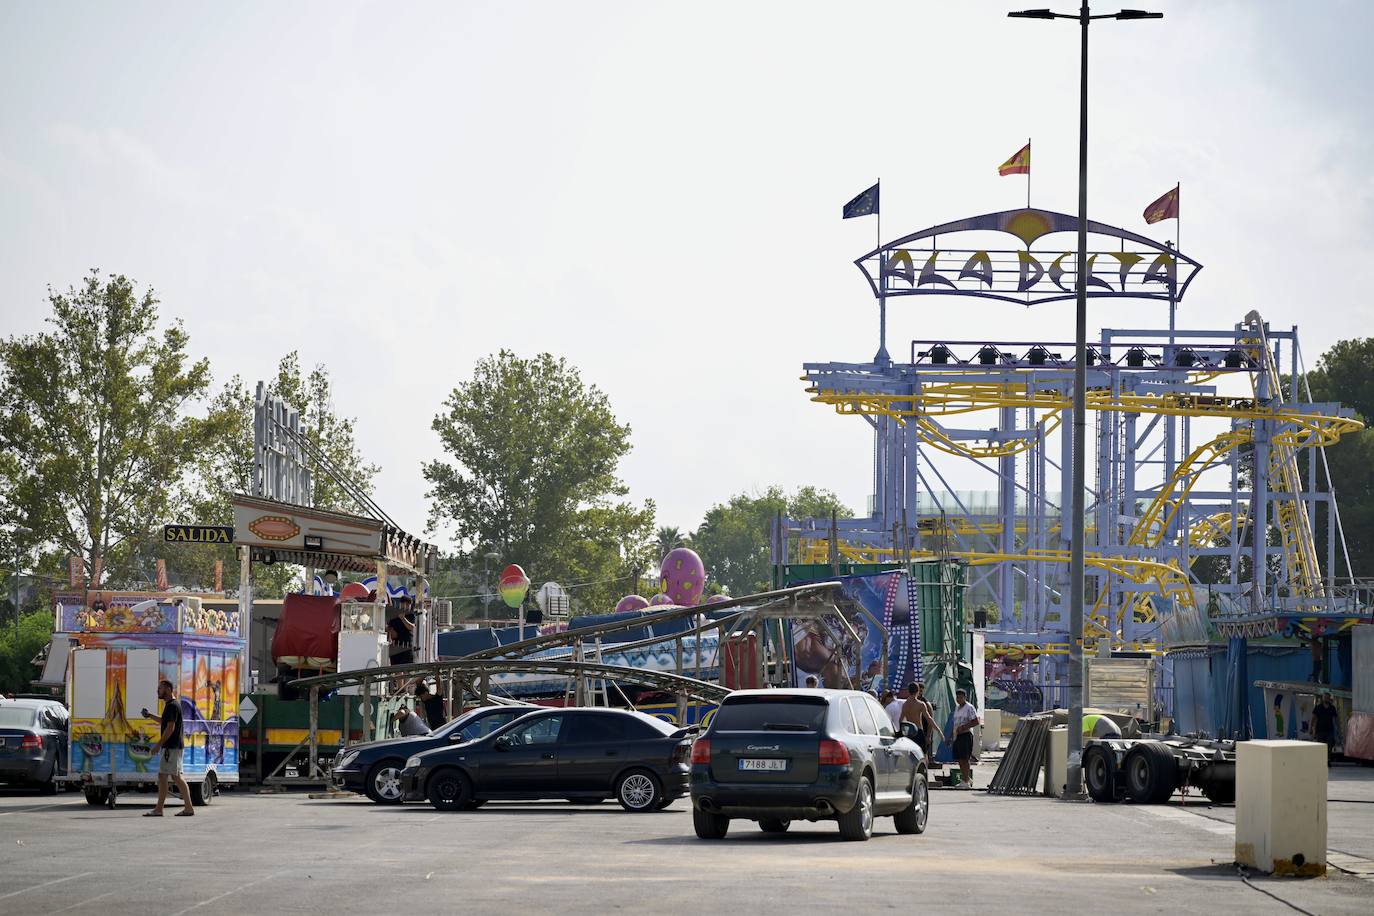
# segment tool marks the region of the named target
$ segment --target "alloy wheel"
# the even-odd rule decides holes
[[[388,801],[400,800],[402,793],[400,770],[394,766],[384,768],[378,771],[373,781],[374,788],[379,797]]]
[[[634,773],[625,778],[622,784],[621,795],[627,806],[638,809],[649,806],[653,801],[655,794],[655,787],[650,777],[641,773]]]

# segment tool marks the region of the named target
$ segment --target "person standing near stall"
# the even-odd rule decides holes
[[[396,600],[397,614],[388,621],[387,626],[390,645],[389,653],[391,665],[413,664],[414,659],[413,645],[416,626],[412,603],[408,597],[401,597]]]
[[[953,755],[958,764],[962,778],[961,788],[972,789],[971,759],[973,755],[973,729],[981,723],[976,708],[968,702],[966,690],[960,689],[956,691],[956,705],[953,715],[953,724],[951,737],[953,741]]]
[[[164,679],[158,685],[158,697],[164,704],[161,716],[161,731],[153,752],[159,753],[158,788],[158,797],[154,808],[143,815],[147,817],[162,817],[170,780],[174,779],[185,808],[175,816],[195,816],[189,788],[182,775],[182,762],[184,742],[182,713],[171,681]],[[146,706],[141,711],[144,718],[153,718]]]

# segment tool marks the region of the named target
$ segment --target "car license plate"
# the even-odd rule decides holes
[[[786,771],[788,761],[784,759],[767,759],[743,758],[738,761],[740,771]]]

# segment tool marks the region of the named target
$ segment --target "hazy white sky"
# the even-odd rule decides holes
[[[449,389],[496,349],[563,354],[606,392],[636,445],[622,470],[635,498],[656,500],[661,523],[693,528],[711,503],[768,484],[826,486],[861,510],[871,487],[868,425],[809,403],[798,380],[803,361],[869,359],[876,348],[876,306],[852,260],[873,245],[873,220],[839,220],[840,205],[882,175],[884,237],[1024,202],[1023,179],[997,177],[996,166],[1033,136],[1034,205],[1069,212],[1076,208],[1077,34],[1072,24],[1006,20],[1016,2],[790,3],[525,2],[214,4],[4,3],[0,20],[0,333],[39,329],[47,284],[66,288],[92,267],[124,273],[158,289],[166,316],[180,317],[222,381],[236,372],[252,383],[290,349],[333,370],[340,410],[358,417],[364,453],[382,467],[377,498],[403,526],[420,531],[427,511],[420,465],[439,451],[429,424]],[[1374,114],[1367,37],[1374,29],[1374,3],[1158,2],[1165,20],[1093,26],[1091,217],[1166,239],[1173,223],[1143,226],[1142,207],[1181,180],[1184,251],[1205,264],[1179,322],[1227,328],[1254,307],[1278,327],[1299,323],[1309,361],[1337,339],[1371,334],[1367,239],[1374,226]],[[893,356],[913,337],[1072,337],[1072,303],[1038,307],[904,299],[890,310]],[[1161,310],[1095,306],[1091,324],[1163,323]]]

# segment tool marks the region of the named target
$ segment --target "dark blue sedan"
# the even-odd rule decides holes
[[[513,705],[480,707],[469,711],[427,735],[397,738],[352,745],[340,752],[331,773],[332,783],[339,788],[364,794],[378,804],[399,804],[402,800],[400,773],[407,758],[427,750],[473,740],[487,735],[541,706]]]
[[[56,778],[64,773],[69,719],[65,706],[55,700],[22,698],[13,700],[0,699],[0,783],[19,784],[35,787],[45,794],[56,792]]]

